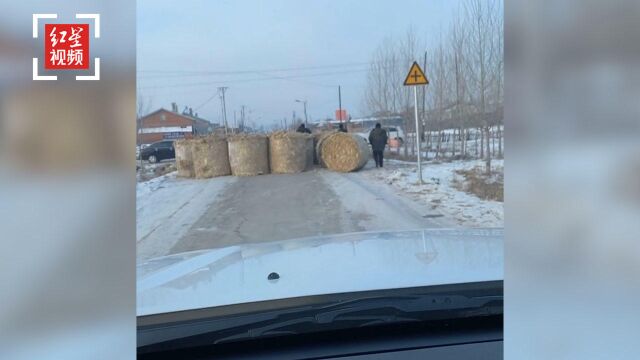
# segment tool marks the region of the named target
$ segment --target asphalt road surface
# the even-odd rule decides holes
[[[367,231],[412,229],[449,226],[445,220],[395,193],[390,187],[367,178],[360,172],[345,174],[331,172],[325,169],[316,169],[305,173],[278,175],[274,174],[251,177],[224,177],[204,180],[167,178],[157,182],[152,188],[138,194],[137,244],[139,261],[168,254],[227,246],[236,244],[280,240],[320,235]],[[384,171],[372,168],[370,163],[363,171]]]

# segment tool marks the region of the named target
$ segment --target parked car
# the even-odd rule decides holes
[[[175,150],[173,145],[174,141],[172,140],[167,140],[153,143],[148,146],[141,149],[139,157],[143,160],[147,160],[152,163],[155,163],[165,159],[171,159],[175,158]]]
[[[399,127],[389,127],[383,126],[382,128],[387,132],[388,136],[388,145],[391,147],[398,147],[402,145],[404,141],[404,135],[403,130]],[[368,143],[368,137],[370,133],[373,128],[369,128],[366,132],[357,132],[356,134],[364,138]]]
[[[139,159],[140,157],[140,151],[145,148],[151,145],[152,144],[141,144],[136,146],[136,159]]]
[[[400,143],[400,145],[403,143],[404,139],[403,140],[404,136],[403,130],[399,127],[384,127],[384,128],[387,132],[390,140],[395,139]]]

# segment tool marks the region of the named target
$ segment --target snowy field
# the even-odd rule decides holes
[[[446,217],[454,220],[461,227],[504,227],[504,211],[502,202],[481,199],[474,195],[457,189],[454,185],[455,181],[464,182],[463,175],[456,174],[456,170],[467,170],[484,166],[484,161],[480,160],[460,161],[455,161],[448,163],[425,162],[422,167],[424,185],[417,184],[418,180],[417,168],[415,163],[393,160],[387,160],[384,168],[366,172],[365,175],[375,180],[383,182],[393,187],[420,204],[429,206]],[[497,171],[503,171],[504,160],[492,160],[492,167]]]

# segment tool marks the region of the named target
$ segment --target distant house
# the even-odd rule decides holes
[[[219,125],[213,124],[206,120],[201,118],[189,108],[185,108],[182,113],[178,112],[177,104],[173,103],[171,111],[162,108],[144,116],[140,119],[137,142],[139,144],[147,144],[167,139],[191,138],[195,135],[201,135],[213,132]]]

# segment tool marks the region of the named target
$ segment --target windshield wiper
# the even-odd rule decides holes
[[[302,332],[292,329],[287,331],[287,328],[297,326],[311,324],[315,325],[324,324],[335,324],[338,322],[349,322],[356,325],[352,327],[361,327],[377,325],[385,323],[418,322],[422,320],[418,318],[401,317],[390,315],[349,315],[347,316],[342,316],[338,319],[334,319],[331,323],[322,323],[317,321],[318,319],[314,317],[299,318],[275,323],[259,328],[252,328],[245,332],[238,333],[233,335],[215,340],[213,343],[218,344],[238,340],[242,340],[252,338],[259,338],[267,336],[290,335],[300,334]]]
[[[239,340],[269,336],[297,334],[305,332],[311,328],[320,329],[331,329],[340,328],[347,324],[351,327],[361,327],[391,323],[414,322],[455,318],[464,318],[474,316],[488,316],[502,313],[503,296],[493,296],[471,297],[457,295],[451,296],[417,296],[382,298],[368,298],[352,300],[333,304],[295,314],[295,317],[285,316],[275,318],[271,321],[259,325],[245,326],[234,329],[229,329],[224,332],[233,334],[217,338],[212,342],[216,344]]]
[[[139,351],[150,352],[157,348],[179,348],[212,345],[265,337],[300,334],[399,323],[431,322],[501,315],[503,310],[502,282],[488,282],[490,283],[447,285],[440,288],[424,288],[383,290],[360,294],[352,293],[319,296],[291,302],[301,304],[296,305],[225,315],[138,326]]]

